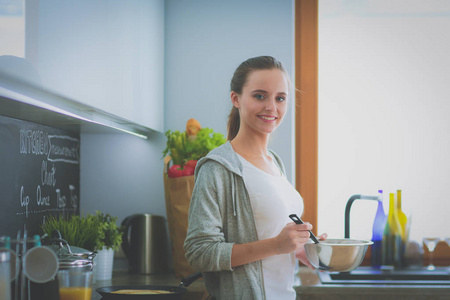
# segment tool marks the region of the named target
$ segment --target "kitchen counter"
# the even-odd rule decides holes
[[[393,285],[383,284],[324,284],[321,282],[317,272],[305,267],[300,267],[298,273],[299,281],[299,285],[295,287],[297,294],[297,299],[306,300],[358,300],[362,299],[367,300],[441,300],[446,300],[450,299],[450,285],[401,285],[397,284]],[[181,281],[172,274],[160,275],[151,275],[133,274],[123,270],[114,270],[112,280],[104,281],[98,281],[94,284],[92,300],[99,300],[103,297],[94,290],[100,287],[119,285],[159,285],[178,286]],[[199,279],[187,287],[187,291],[181,299],[198,300],[204,296],[205,290],[203,279]]]
[[[386,300],[446,300],[450,299],[450,285],[401,285],[397,284],[393,285],[383,284],[323,284],[320,279],[316,271],[311,270],[305,267],[300,267],[299,276],[302,285],[295,287],[297,294],[297,299],[306,300],[339,300],[343,299],[348,300],[377,300],[379,299]]]

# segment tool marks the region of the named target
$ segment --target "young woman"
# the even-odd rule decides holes
[[[231,81],[231,101],[233,105],[228,122],[228,139],[227,143],[215,149],[198,162],[195,172],[196,179],[189,212],[189,226],[185,244],[186,258],[193,268],[202,272],[208,293],[217,299],[296,299],[296,294],[293,288],[296,258],[312,268],[304,252],[304,245],[309,239],[310,224],[297,225],[287,217],[294,212],[301,217],[303,210],[303,201],[299,194],[286,178],[283,163],[277,155],[268,149],[269,136],[281,123],[286,113],[290,86],[288,76],[281,63],[272,57],[264,56],[248,59],[237,68]]]

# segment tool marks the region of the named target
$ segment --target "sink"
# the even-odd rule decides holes
[[[422,268],[401,269],[397,270],[393,269],[374,269],[370,267],[360,267],[350,272],[317,272],[322,283],[323,284],[385,284],[418,285],[450,285],[450,268],[438,267],[432,271]]]

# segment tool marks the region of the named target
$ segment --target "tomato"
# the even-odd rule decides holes
[[[195,168],[191,166],[185,165],[182,169],[180,165],[173,165],[169,168],[168,173],[168,177],[170,178],[174,178],[178,177],[194,175]]]
[[[168,177],[172,178],[184,176],[183,174],[183,170],[182,170],[180,165],[173,165],[169,168],[168,173]]]
[[[185,165],[183,171],[182,169],[183,175],[183,176],[187,176],[194,175],[195,168],[191,167],[192,166]]]
[[[190,160],[184,165],[187,166],[191,167],[195,169],[195,168],[197,164],[197,160]]]

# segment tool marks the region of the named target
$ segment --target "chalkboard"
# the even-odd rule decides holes
[[[80,195],[79,197],[80,173],[79,151],[80,147],[80,137],[78,132],[71,132],[61,129],[4,116],[0,116],[0,236],[6,235],[15,238],[19,230],[23,233],[25,228],[29,236],[42,233],[40,227],[46,215],[66,215],[79,214]]]

